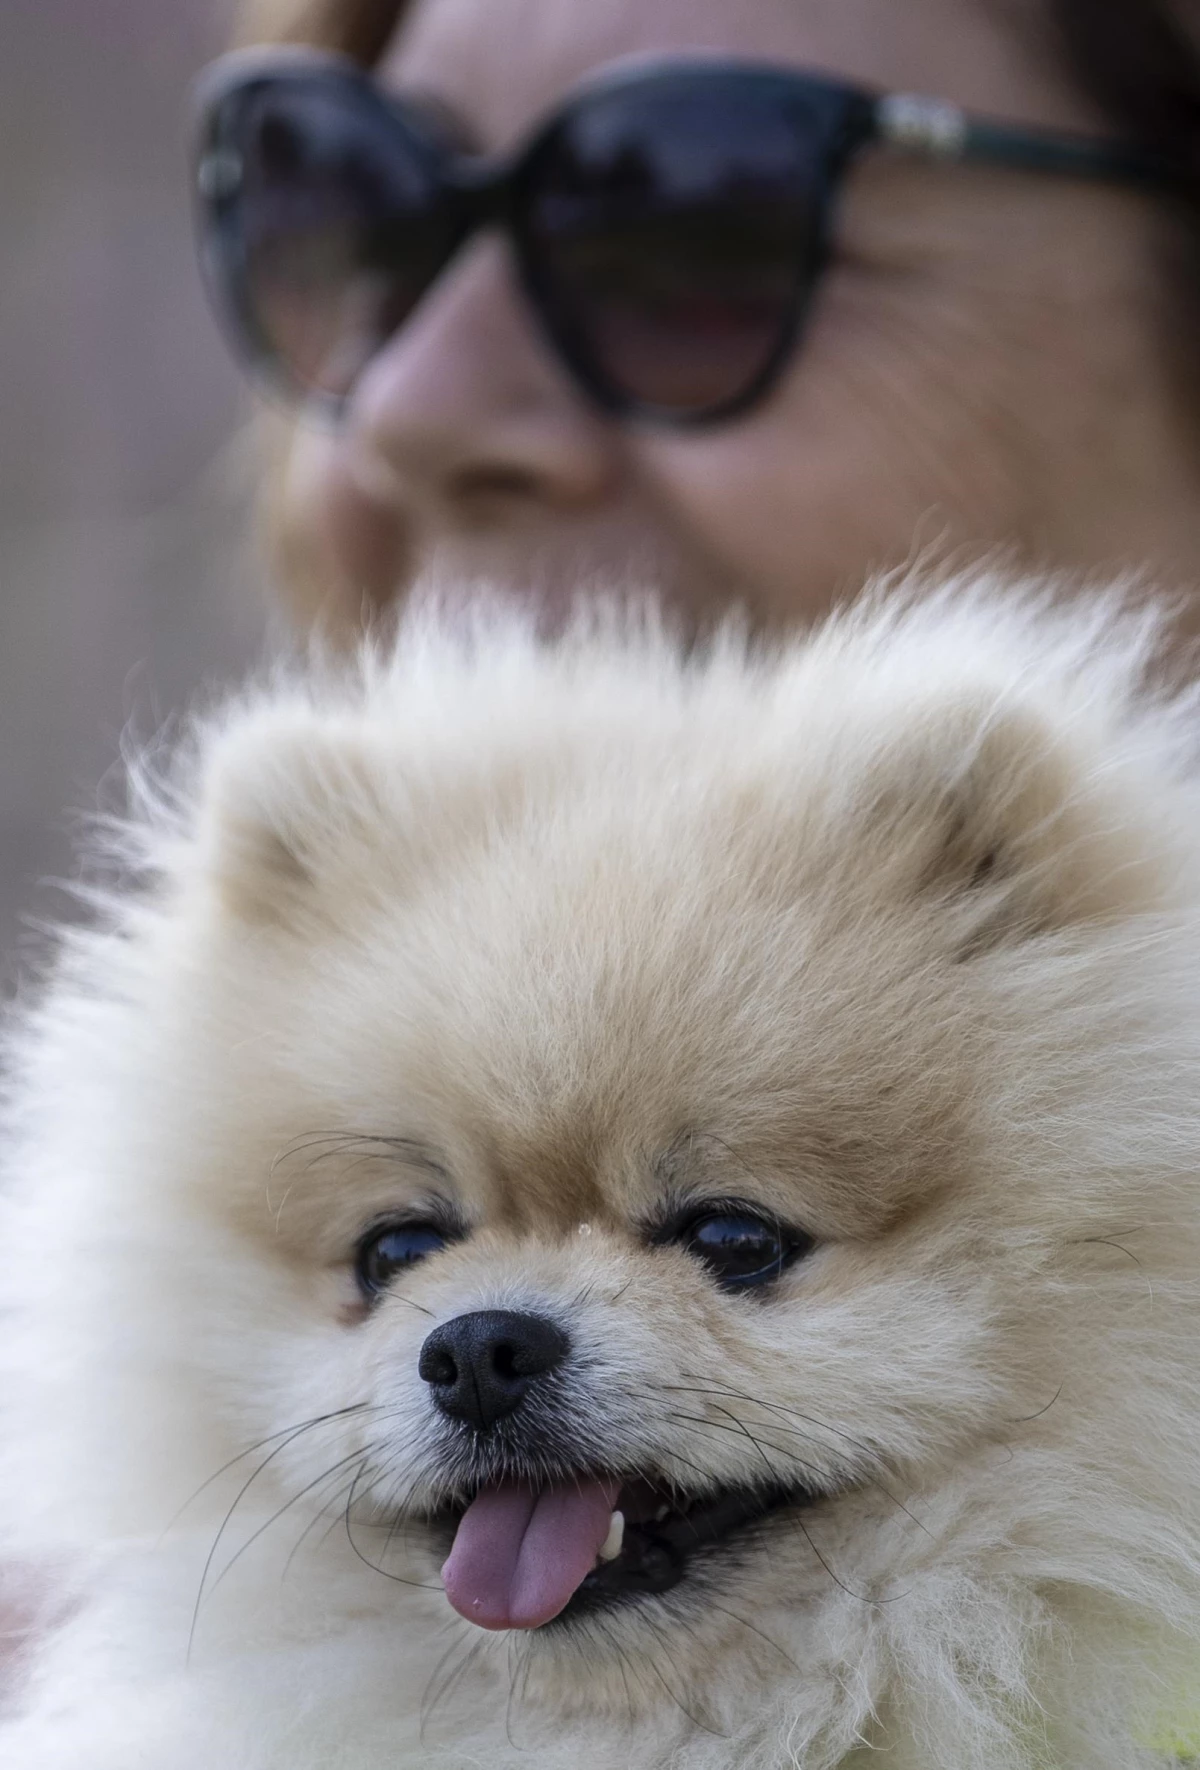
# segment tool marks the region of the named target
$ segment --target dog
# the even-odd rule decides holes
[[[0,1744],[3,1770],[784,1770],[1121,1770],[1179,1762],[1200,1687],[1200,765],[1195,692],[1162,686],[1160,619],[1101,594],[1058,605],[1044,588],[977,579],[873,590],[808,636],[768,645],[731,629],[686,647],[652,611],[592,610],[549,639],[503,606],[411,613],[391,649],[274,676],[197,720],[169,758],[134,761],[122,870],[11,1026],[4,1157],[2,1559],[43,1569],[60,1607],[26,1654]]]

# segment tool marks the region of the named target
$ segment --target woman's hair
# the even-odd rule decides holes
[[[1161,255],[1176,365],[1189,382],[1194,402],[1200,391],[1200,359],[1193,345],[1196,308],[1200,301],[1200,0],[1044,0],[1067,62],[1079,86],[1095,101],[1119,134],[1156,152],[1178,175],[1177,193],[1171,201],[1181,226],[1171,231]]]
[[[339,51],[368,66],[380,57],[407,6],[407,0],[244,0],[239,38],[245,42],[291,42]]]
[[[1200,4],[1195,0],[1047,0],[1048,11],[1077,82],[1108,116],[1120,134],[1155,151],[1179,172],[1184,188],[1194,187],[1200,209]]]

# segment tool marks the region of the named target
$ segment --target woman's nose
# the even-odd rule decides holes
[[[432,540],[441,532],[585,516],[610,500],[620,476],[616,427],[588,406],[538,335],[503,241],[485,237],[470,245],[366,370],[347,415],[347,441],[378,491],[390,488]]]

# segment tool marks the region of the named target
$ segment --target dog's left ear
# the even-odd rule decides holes
[[[877,837],[889,851],[880,863],[889,871],[899,863],[920,895],[955,905],[964,933],[964,950],[979,950],[1003,940],[1149,910],[1164,901],[1164,870],[1119,739],[1111,733],[1079,732],[1067,718],[1034,704],[964,704],[930,710],[907,731],[882,763],[873,783],[872,809]]]
[[[364,873],[372,849],[387,848],[397,808],[388,805],[386,773],[361,727],[348,717],[341,719],[294,707],[248,715],[222,734],[210,755],[203,780],[198,832],[201,868],[223,907],[240,921],[263,926],[289,927],[337,918],[339,904],[349,893],[353,880]]]

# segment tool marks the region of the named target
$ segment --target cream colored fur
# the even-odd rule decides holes
[[[686,661],[650,617],[588,616],[549,646],[504,612],[409,620],[394,655],[276,680],[199,722],[157,786],[135,774],[139,811],[122,839],[141,881],[113,897],[14,1025],[2,1232],[4,1559],[59,1569],[75,1609],[28,1665],[20,1711],[0,1731],[3,1770],[773,1770],[885,1765],[895,1770],[1126,1770],[1162,1762],[1148,1742],[1200,1663],[1200,786],[1195,699],[1149,692],[1155,624],[1097,599],[1060,614],[1028,587],[964,582],[869,597],[809,639],[760,655],[731,633]],[[445,1488],[444,1451],[415,1359],[432,1321],[489,1306],[536,1307],[570,1328],[574,1454],[597,1465],[709,1483],[805,1478],[836,1496],[775,1520],[672,1593],[565,1633],[485,1635],[451,1612],[418,1513]],[[639,1224],[667,1191],[754,1200],[817,1237],[769,1294],[726,1295],[687,1252],[647,1245]],[[477,1227],[366,1311],[349,1266],[365,1226],[442,1186]]]

